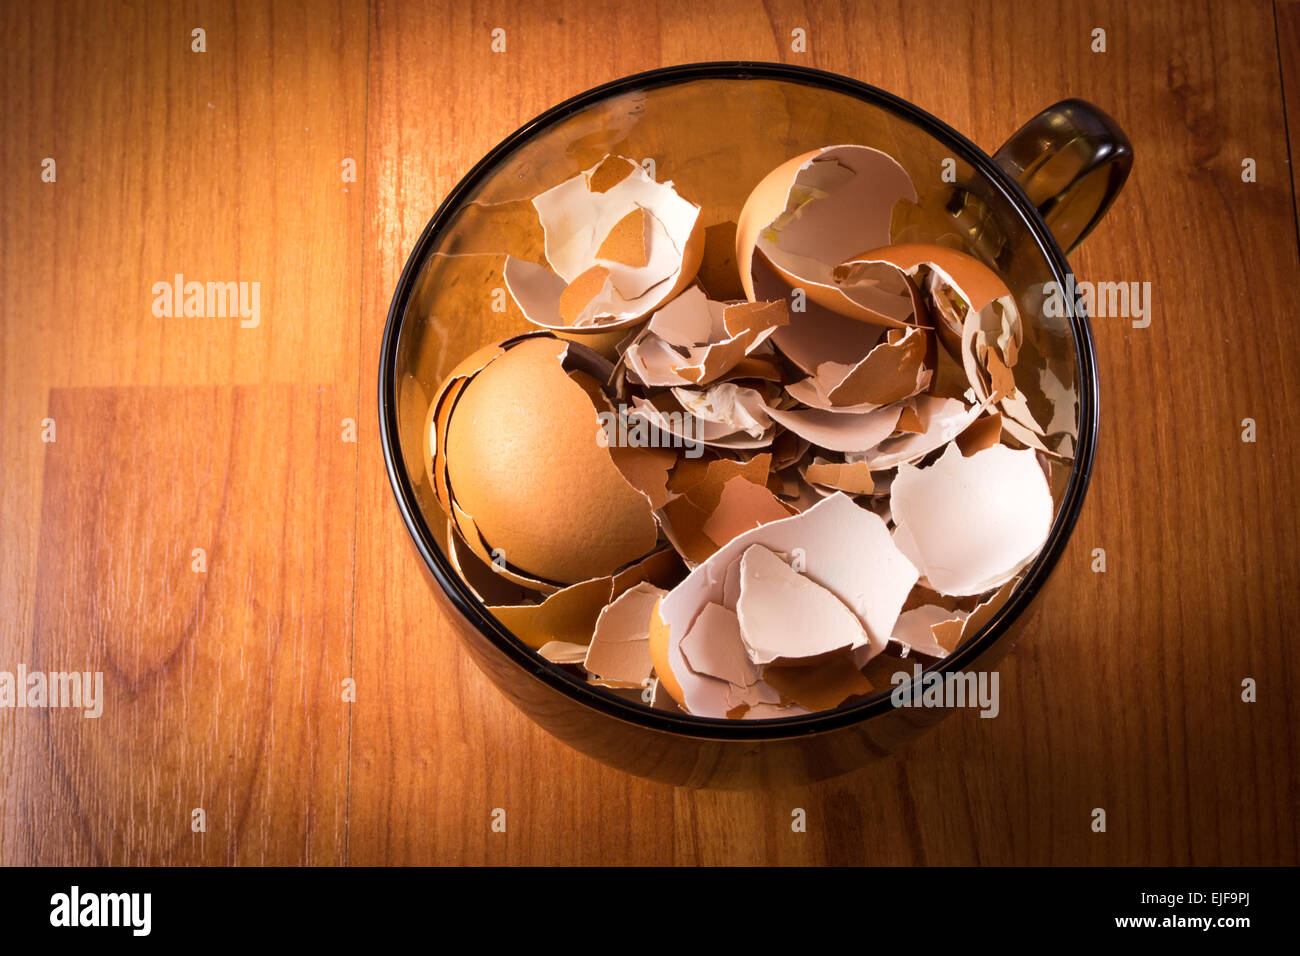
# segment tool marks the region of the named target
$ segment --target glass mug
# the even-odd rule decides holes
[[[447,555],[447,522],[426,474],[428,404],[449,370],[479,347],[531,329],[519,314],[492,309],[505,253],[542,262],[542,234],[530,198],[611,154],[654,158],[658,178],[672,180],[680,194],[701,204],[709,228],[731,229],[748,194],[766,173],[792,156],[823,146],[854,143],[885,150],[912,174],[920,202],[894,225],[894,241],[944,242],[959,246],[997,269],[1014,293],[1025,325],[1021,362],[1051,363],[1071,402],[1073,460],[1052,483],[1055,517],[1047,542],[1010,598],[976,635],[926,672],[988,670],[1011,648],[1033,614],[1034,600],[1066,545],[1089,483],[1097,432],[1098,384],[1088,318],[1068,299],[1063,310],[1041,308],[1050,288],[1071,289],[1066,254],[1093,228],[1121,188],[1133,161],[1124,133],[1102,111],[1077,99],[1055,104],[1027,123],[992,157],[927,113],[889,93],[835,74],[778,64],[723,62],[664,68],[618,80],[572,98],[529,122],[488,153],[448,195],[420,235],[395,290],[381,348],[379,407],[383,453],[396,501],[437,597],[479,667],[532,719],[563,742],[622,770],[678,785],[735,788],[786,785],[833,777],[888,754],[950,713],[944,708],[894,707],[891,686],[855,706],[774,721],[716,720],[661,711],[594,685],[544,660],[498,623],[453,569]],[[603,343],[583,335],[577,340],[608,349],[626,333],[617,331]],[[1033,404],[1036,381],[1016,381]]]

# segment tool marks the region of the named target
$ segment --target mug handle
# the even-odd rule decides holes
[[[1086,101],[1071,98],[1048,107],[1021,127],[993,156],[994,161],[1017,181],[1066,252],[1072,252],[1097,224],[1121,190],[1133,165],[1132,147],[1126,135],[1108,114]]]

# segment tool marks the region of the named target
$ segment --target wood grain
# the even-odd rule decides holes
[[[9,712],[23,726],[19,809],[32,856],[41,862],[188,863],[340,863],[344,852],[348,715],[342,687],[348,671],[351,568],[333,556],[352,552],[352,489],[330,478],[352,466],[353,451],[340,438],[330,391],[312,386],[210,386],[53,389],[49,409],[60,430],[47,452],[30,670],[101,672],[104,676],[103,714],[95,720],[69,710]],[[194,810],[203,810],[203,831],[194,833]]]
[[[54,416],[59,437],[94,455],[93,435],[112,428],[76,403],[86,387],[190,387],[303,383],[326,404],[333,439],[344,454],[329,492],[351,542],[357,445],[339,442],[339,421],[357,415],[357,343],[361,277],[361,184],[342,181],[341,162],[352,156],[364,176],[365,4],[155,3],[6,5],[2,12],[0,163],[7,185],[0,193],[0,457],[4,468],[0,499],[0,669],[27,662],[34,648],[84,637],[50,629],[57,594],[63,620],[84,628],[101,613],[68,581],[37,582],[38,548],[86,548],[85,528],[66,513],[57,521],[42,511],[43,487],[61,446],[42,443],[43,419]],[[138,819],[128,837],[110,839],[110,830],[136,803],[140,787],[115,771],[110,749],[94,764],[96,777],[69,781],[74,794],[98,793],[95,810],[45,823],[65,784],[41,775],[46,737],[36,721],[0,711],[0,860],[7,862],[227,859],[292,861],[327,857],[320,846],[285,841],[307,829],[300,818],[282,836],[228,853],[229,821],[222,828],[222,845],[177,846],[173,819]],[[170,498],[164,455],[198,453],[212,438],[201,418],[113,439],[138,450],[140,470],[114,477],[108,511]],[[192,280],[260,282],[260,323],[245,329],[238,318],[156,318],[151,287],[179,273]],[[248,555],[275,556],[285,520],[314,505],[244,490],[237,510],[221,517]],[[222,467],[284,473],[293,456],[318,452],[289,433],[246,433]],[[255,595],[261,609],[321,609],[299,568],[278,578],[280,593]],[[197,726],[168,786],[201,773],[207,743]],[[286,623],[282,661],[318,654],[312,638]],[[304,806],[283,780],[275,816],[248,823],[258,833]],[[208,686],[190,676],[174,689],[216,702],[230,699],[226,685]],[[233,751],[255,757],[257,735],[275,729],[287,740],[297,730],[246,727]],[[267,808],[250,774],[234,788],[242,806]],[[255,596],[234,586],[220,595],[233,612]],[[302,524],[313,560],[330,539]],[[51,389],[70,389],[61,408],[76,424],[62,421],[52,406]],[[152,590],[118,594],[112,606],[136,606]],[[350,547],[342,549],[341,587],[351,590]],[[57,826],[64,840],[32,835],[33,813],[43,828]],[[348,621],[336,614],[331,639],[350,641]],[[151,740],[104,736],[127,753]],[[206,29],[206,53],[191,52],[192,29]],[[126,585],[108,565],[97,573],[103,586]],[[191,533],[181,525],[171,546],[189,553]],[[279,414],[269,395],[254,399],[257,414]],[[42,159],[56,160],[56,182],[41,182]],[[310,743],[345,756],[345,740]],[[47,601],[43,628],[35,623],[37,593]],[[174,568],[157,568],[154,584],[170,580]],[[68,461],[64,482],[78,481]]]
[[[1288,164],[1292,181],[1293,195],[1293,212],[1297,220],[1297,241],[1300,242],[1300,205],[1294,201],[1300,190],[1300,167],[1296,166],[1300,158],[1300,0],[1275,0],[1274,10],[1277,33],[1277,48],[1283,88],[1285,111],[1285,124],[1288,135]]]
[[[709,3],[359,3],[5,8],[0,160],[8,186],[0,197],[0,457],[0,663],[104,661],[120,705],[98,722],[0,711],[0,862],[1294,864],[1300,861],[1295,632],[1300,625],[1297,488],[1294,285],[1300,274],[1294,202],[1300,20],[1295,1],[1123,3]],[[1072,262],[1082,279],[1151,282],[1152,325],[1103,318],[1094,323],[1103,389],[1100,453],[1087,505],[1030,635],[1002,666],[1000,718],[959,715],[891,760],[825,784],[757,795],[677,790],[613,772],[544,735],[485,681],[462,651],[427,587],[392,501],[379,450],[374,380],[383,320],[405,257],[443,195],[499,139],[559,100],[617,76],[676,62],[748,58],[794,62],[851,75],[909,98],[992,150],[1040,108],[1072,94],[1098,103],[1129,131],[1138,161],[1124,194]],[[150,315],[150,284],[173,275],[263,282],[263,326]],[[206,580],[186,570],[194,537],[211,539]],[[212,807],[207,835],[188,832],[190,805]],[[40,183],[40,158],[60,156],[57,184]],[[343,710],[337,690],[344,676],[356,678],[357,702]],[[189,30],[207,24],[208,53],[189,53]],[[358,419],[358,445],[339,440],[341,418]],[[40,443],[45,416],[58,420],[58,443]],[[357,159],[358,183],[340,181],[342,158]],[[807,810],[808,833],[790,832],[792,809]],[[1241,182],[1242,158],[1257,159],[1258,182]],[[1243,678],[1258,681],[1258,703],[1241,702]],[[790,50],[794,28],[808,31],[808,53]],[[507,52],[491,52],[492,28],[506,29]],[[1095,807],[1108,810],[1107,833],[1089,827]],[[506,809],[506,833],[491,832],[492,809]],[[1242,419],[1256,420],[1258,441],[1242,442]],[[1107,30],[1107,52],[1089,49],[1096,27]],[[1106,549],[1106,573],[1093,573],[1093,549]]]

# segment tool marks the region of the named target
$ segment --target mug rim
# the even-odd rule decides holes
[[[976,144],[929,112],[883,89],[843,75],[802,66],[759,61],[738,60],[691,63],[647,70],[592,87],[536,115],[489,150],[444,197],[412,248],[396,286],[386,320],[380,352],[378,407],[381,445],[388,478],[404,524],[425,565],[457,612],[519,669],[576,702],[615,719],[674,735],[724,741],[782,740],[841,729],[895,710],[888,693],[883,691],[853,706],[792,717],[751,721],[703,717],[656,710],[606,692],[545,661],[496,620],[455,571],[434,538],[418,504],[398,443],[396,360],[398,341],[416,280],[433,246],[465,195],[477,188],[499,161],[537,133],[602,100],[635,90],[709,79],[774,79],[814,86],[874,104],[918,126],[939,141],[953,148],[1019,212],[1055,279],[1064,285],[1073,274],[1065,254],[1040,214],[1013,178]],[[1078,366],[1079,394],[1079,429],[1073,462],[1063,499],[1044,546],[1009,599],[975,637],[923,672],[945,674],[960,670],[997,643],[1037,596],[1064,551],[1083,505],[1092,472],[1099,425],[1099,385],[1091,326],[1081,306],[1066,303]]]

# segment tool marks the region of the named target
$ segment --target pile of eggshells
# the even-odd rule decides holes
[[[653,708],[711,718],[782,719],[851,704],[884,690],[906,657],[935,662],[976,634],[1001,606],[1044,544],[1053,520],[1048,461],[1069,456],[1047,441],[1013,375],[1024,334],[1016,304],[1004,281],[978,259],[938,244],[891,244],[891,215],[897,203],[918,201],[910,176],[888,153],[844,144],[795,156],[755,186],[736,222],[735,259],[745,300],[714,301],[698,278],[705,241],[700,207],[623,156],[610,156],[533,199],[544,237],[545,265],[507,256],[503,273],[514,302],[537,330],[483,348],[460,363],[441,386],[428,412],[428,474],[448,520],[448,555],[467,586],[508,630],[552,664]],[[615,330],[626,334],[603,354],[580,343],[584,336]]]

